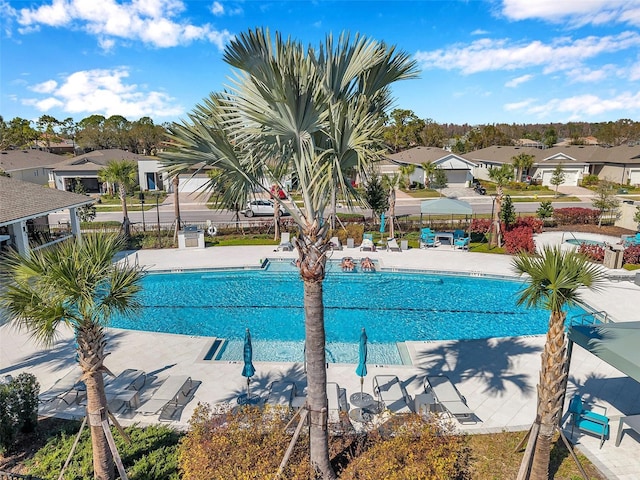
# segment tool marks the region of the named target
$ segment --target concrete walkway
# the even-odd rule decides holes
[[[379,374],[397,374],[412,396],[421,392],[425,374],[446,374],[466,398],[475,415],[474,422],[455,424],[460,431],[475,433],[526,430],[534,419],[536,387],[543,336],[462,341],[406,342],[412,366],[370,365],[364,391],[372,393],[372,378]],[[184,428],[198,402],[232,407],[246,386],[241,362],[204,361],[203,357],[211,342],[211,338],[109,329],[106,365],[116,374],[126,368],[139,368],[151,376],[140,395],[143,404],[168,375],[188,375],[202,383],[174,426]],[[605,405],[612,422],[612,437],[600,451],[598,438],[579,434],[573,436],[579,447],[610,479],[640,479],[640,436],[627,433],[618,449],[614,445],[619,416],[640,413],[640,385],[580,348],[576,346],[570,372],[569,395],[577,391],[586,398]],[[0,375],[30,372],[37,376],[44,391],[70,370],[76,369],[72,332],[63,331],[55,344],[48,350],[34,344],[26,333],[17,331],[8,324],[0,327]],[[272,247],[215,247],[202,250],[141,250],[128,256],[129,263],[137,261],[151,270],[179,270],[257,265],[265,258],[296,258],[296,252],[274,252]],[[466,272],[475,275],[488,274],[511,275],[511,258],[506,256],[470,253],[442,246],[427,250],[412,249],[398,253],[382,251],[367,253],[384,268],[407,268]],[[614,281],[599,292],[584,291],[584,298],[594,310],[606,310],[615,321],[640,321],[640,287],[629,281]],[[256,362],[256,375],[252,380],[252,392],[265,396],[270,382],[283,378],[294,381],[302,394],[306,384],[303,364]],[[359,379],[355,374],[355,365],[328,364],[328,379],[347,389],[347,398],[360,389]],[[67,408],[54,405],[40,413],[81,417],[84,408],[77,405]],[[120,415],[122,424],[138,423],[142,425],[158,422],[157,415]],[[333,253],[335,257],[349,256],[360,257],[362,253],[356,248]],[[538,243],[553,243],[560,240],[545,234],[537,238]]]

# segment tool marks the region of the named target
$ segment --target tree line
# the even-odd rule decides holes
[[[0,115],[0,149],[4,150],[12,148],[18,149],[35,147],[47,150],[53,145],[65,141],[72,141],[74,150],[84,152],[95,150],[118,148],[140,154],[152,154],[165,139],[167,124],[156,125],[150,117],[143,117],[135,121],[130,121],[120,115],[115,115],[108,117],[100,115],[91,115],[76,123],[71,117],[61,120],[49,115],[44,115],[34,122],[23,118],[16,117],[7,122]]]

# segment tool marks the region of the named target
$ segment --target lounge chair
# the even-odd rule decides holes
[[[462,237],[464,238],[459,238],[454,240],[454,247],[459,249],[468,250],[469,248],[470,241],[470,237]]]
[[[373,235],[371,234],[364,234],[363,236],[363,240],[361,244],[360,249],[362,251],[376,251],[376,249],[375,245],[373,241]]]
[[[193,399],[193,391],[195,388],[190,392],[186,393],[183,391],[178,392],[175,398],[171,400],[163,406],[158,417],[159,421],[175,421],[180,419],[184,407]]]
[[[116,377],[109,381],[105,382],[105,392],[108,396],[111,393],[119,392],[123,390],[134,390],[138,391],[143,388],[146,382],[146,376],[145,371],[133,369],[125,369]]]
[[[634,236],[628,236],[624,238],[623,242],[623,246],[625,247],[636,246],[640,246],[640,232],[639,232]]]
[[[273,381],[270,387],[269,394],[266,400],[266,404],[291,407],[291,404],[296,392],[296,388],[295,383],[286,381]]]
[[[136,409],[136,412],[146,415],[153,415],[158,413],[171,402],[176,402],[180,395],[186,397],[190,396],[199,384],[193,381],[190,376],[177,375],[173,376],[169,376],[152,395],[152,397],[142,405]]]
[[[345,388],[341,389],[337,383],[333,382],[327,382],[326,386],[327,390],[328,406],[328,419],[329,423],[341,423],[340,413],[349,411]]]
[[[86,387],[80,380],[82,373],[79,369],[74,368],[57,380],[51,388],[39,394],[38,398],[40,403],[45,404],[49,404],[55,401],[61,401],[68,405],[81,401],[86,395]]]
[[[294,246],[293,245],[290,238],[290,233],[288,232],[284,232],[281,234],[281,238],[280,243],[277,248],[278,251],[293,251]]]
[[[394,238],[389,238],[387,241],[387,251],[390,251],[401,252],[401,249],[397,242],[398,241]]]
[[[432,392],[438,404],[443,409],[459,421],[470,421],[474,418],[473,411],[466,405],[466,399],[460,393],[447,376],[442,375],[436,376],[426,376],[424,388],[427,393]]]
[[[390,412],[399,414],[406,413],[412,413],[413,411],[411,407],[412,399],[407,393],[405,389],[401,384],[397,376],[391,375],[378,375],[373,378],[373,390],[379,401],[383,404],[385,409],[389,410]]]
[[[331,238],[329,242],[332,250],[341,250],[344,248],[343,247],[338,237],[336,236],[335,236]]]

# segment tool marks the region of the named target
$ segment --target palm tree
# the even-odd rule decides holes
[[[412,164],[408,164],[399,167],[399,169],[401,176],[402,183],[407,190],[411,187],[411,181],[410,176],[415,172],[416,166]]]
[[[383,182],[387,188],[389,192],[389,212],[390,212],[388,221],[390,226],[390,237],[395,239],[394,222],[395,213],[396,195],[396,190],[400,185],[401,177],[399,173],[395,173],[395,174],[391,176],[387,175],[383,177]]]
[[[514,175],[513,166],[509,164],[504,164],[499,167],[489,168],[488,173],[490,179],[496,183],[496,196],[495,200],[496,206],[494,213],[490,245],[496,245],[496,240],[499,247],[501,246],[500,214],[504,193],[503,188],[511,179],[512,181]]]
[[[104,328],[115,313],[131,315],[139,308],[136,297],[141,288],[140,283],[142,272],[136,267],[112,263],[113,256],[124,246],[121,237],[90,235],[74,241],[67,241],[50,248],[32,252],[29,258],[13,254],[3,263],[2,278],[7,287],[0,295],[0,303],[19,326],[29,331],[35,340],[45,345],[51,345],[55,339],[58,328],[65,325],[75,330],[77,346],[77,356],[87,394],[87,411],[89,415],[96,414],[100,420],[106,418],[107,404],[104,388],[103,373],[108,371],[104,364],[106,343]],[[90,421],[91,429],[95,479],[112,480],[114,476],[114,462],[102,426]]]
[[[358,36],[353,41],[345,34],[336,43],[330,35],[317,51],[276,34],[273,41],[268,31],[256,30],[237,36],[226,48],[223,59],[236,69],[235,86],[229,94],[213,96],[188,117],[190,121],[170,128],[170,139],[177,152],[170,155],[175,161],[206,162],[222,170],[235,172],[238,195],[248,183],[267,191],[262,182],[267,161],[284,166],[296,177],[304,206],[283,203],[280,199],[273,199],[288,210],[299,231],[296,241],[304,292],[308,392],[307,403],[310,419],[310,453],[312,466],[325,479],[336,478],[329,459],[326,404],[326,371],[323,293],[329,223],[324,221],[325,211],[329,208],[333,191],[339,191],[346,204],[353,204],[360,199],[345,174],[349,170],[364,174],[383,151],[382,137],[383,129],[382,113],[391,103],[390,86],[393,82],[416,76],[416,64],[405,54],[383,44]],[[230,188],[225,195],[233,196]]]
[[[521,275],[527,274],[526,286],[521,290],[517,303],[528,307],[539,306],[550,310],[549,326],[543,351],[538,389],[537,409],[535,423],[539,428],[537,437],[529,439],[536,444],[530,478],[535,479],[547,479],[553,434],[562,413],[562,404],[566,388],[566,378],[568,374],[567,341],[565,331],[566,307],[581,304],[579,289],[583,287],[598,290],[604,278],[602,271],[599,266],[590,262],[586,256],[573,251],[564,252],[558,247],[545,247],[541,256],[518,255],[513,261],[514,270]],[[522,462],[530,462],[527,457]]]
[[[516,181],[520,182],[522,178],[521,176],[523,171],[527,170],[532,167],[535,159],[533,155],[522,153],[512,157],[513,166],[516,168],[517,172],[516,177]]]
[[[112,184],[117,184],[123,212],[123,227],[125,238],[130,238],[130,222],[128,216],[128,211],[126,199],[126,195],[136,183],[138,171],[136,162],[124,160],[116,160],[108,162],[106,167],[100,170],[98,174],[100,181]]]
[[[421,169],[422,167],[424,174],[425,186],[430,189],[431,182],[433,177],[436,173],[438,168],[436,164],[432,162],[425,162],[421,164]]]

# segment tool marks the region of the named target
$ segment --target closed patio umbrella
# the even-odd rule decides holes
[[[367,368],[366,364],[367,358],[367,337],[366,333],[365,328],[362,328],[359,344],[359,362],[356,369],[356,373],[360,378],[361,387],[360,398],[364,397],[363,396],[363,388],[364,378],[367,374]]]
[[[246,403],[251,403],[250,386],[250,381],[251,377],[255,374],[255,369],[252,363],[252,349],[251,336],[248,327],[246,330],[245,337],[243,354],[244,362],[244,366],[242,372],[242,376],[247,377],[247,386]]]
[[[385,230],[386,224],[385,214],[383,212],[380,217],[380,226],[381,240],[383,239]]]

